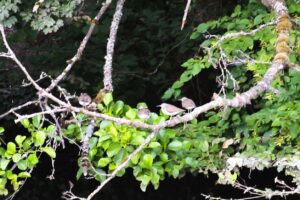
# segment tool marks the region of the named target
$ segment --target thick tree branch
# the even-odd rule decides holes
[[[114,47],[116,39],[118,29],[119,25],[122,15],[122,11],[125,0],[118,0],[115,13],[114,14],[110,29],[110,33],[109,38],[107,44],[107,52],[105,58],[105,63],[103,68],[104,72],[104,77],[103,81],[104,85],[104,90],[107,92],[111,92],[113,91],[112,76],[112,65],[113,59]]]

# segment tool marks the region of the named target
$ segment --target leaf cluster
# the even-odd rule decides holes
[[[17,135],[14,141],[11,141],[6,144],[3,140],[0,144],[0,195],[7,195],[9,186],[8,183],[11,185],[14,191],[18,190],[22,184],[24,180],[31,177],[31,171],[39,162],[40,153],[44,152],[52,158],[56,158],[56,154],[55,150],[51,147],[47,141],[47,138],[51,138],[56,137],[56,130],[55,126],[51,125],[45,128],[41,128],[41,116],[36,116],[31,121],[27,119],[22,120],[21,123],[30,133],[30,136],[21,135]],[[4,134],[4,129],[0,126],[0,134]]]

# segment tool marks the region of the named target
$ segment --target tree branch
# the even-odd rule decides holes
[[[91,22],[91,24],[87,33],[81,42],[76,54],[71,59],[67,60],[68,65],[67,66],[63,71],[56,79],[52,81],[51,85],[46,89],[47,92],[51,91],[60,81],[64,79],[67,74],[72,68],[75,63],[80,59],[85,48],[87,43],[89,40],[95,27],[103,15],[106,11],[110,4],[111,4],[112,0],[106,0],[106,2],[102,4],[102,6],[99,11],[98,13]]]
[[[107,44],[107,52],[105,58],[105,63],[103,68],[104,72],[103,76],[104,76],[103,82],[104,84],[104,90],[107,92],[112,92],[113,90],[112,77],[112,65],[113,59],[114,47],[116,39],[118,29],[119,25],[122,15],[122,11],[125,0],[118,0],[116,7],[116,10],[114,14],[110,29],[110,33],[109,38]]]

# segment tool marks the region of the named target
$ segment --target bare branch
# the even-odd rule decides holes
[[[0,58],[1,57],[11,58],[11,55],[8,53],[1,52],[0,54]]]
[[[182,19],[181,29],[182,31],[185,25],[186,21],[186,20],[188,13],[191,2],[191,0],[187,0],[187,3],[184,11],[184,15]]]
[[[3,42],[8,51],[8,54],[10,54],[10,58],[16,62],[16,63],[23,72],[28,80],[30,81],[35,88],[39,91],[43,90],[34,80],[27,71],[25,67],[23,65],[18,59],[15,54],[10,47],[7,41],[5,33],[3,24],[0,23],[0,30]]]
[[[19,116],[17,120],[15,121],[17,122],[21,121],[23,119],[27,119],[32,118],[36,116],[50,114],[59,113],[67,111],[67,109],[65,108],[55,108],[53,109],[44,111],[35,113],[32,114]]]
[[[107,52],[105,58],[105,63],[103,68],[104,72],[104,80],[103,78],[104,87],[105,91],[110,92],[114,91],[113,90],[112,79],[112,65],[113,59],[114,47],[116,39],[118,29],[119,25],[122,15],[122,11],[125,0],[118,0],[116,7],[116,10],[114,14],[110,29],[110,33],[109,38],[107,44]]]
[[[83,39],[78,49],[76,54],[71,59],[67,61],[68,65],[67,66],[64,70],[56,79],[52,81],[51,85],[45,90],[48,91],[48,92],[52,90],[60,81],[64,79],[67,74],[71,69],[74,64],[80,59],[83,52],[85,48],[87,43],[89,40],[96,25],[104,14],[111,3],[112,0],[106,0],[106,2],[102,4],[102,6],[99,11],[95,18],[92,20],[91,24],[87,33]]]
[[[225,40],[241,36],[244,36],[253,35],[259,31],[269,26],[274,25],[275,25],[275,21],[272,21],[261,25],[255,29],[252,30],[248,32],[243,31],[231,33],[228,33],[220,37],[217,42],[214,46],[215,46],[220,43],[224,41]],[[214,37],[218,38],[217,36],[213,35],[208,35],[205,37],[211,38],[209,37]]]
[[[16,111],[28,106],[38,104],[39,101],[35,100],[37,101],[30,101],[16,107],[12,108],[8,111],[0,115],[0,119]]]

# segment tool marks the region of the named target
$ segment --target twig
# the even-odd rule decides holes
[[[14,112],[23,108],[31,105],[38,104],[39,101],[35,100],[36,101],[30,101],[16,107],[12,108],[6,112],[0,115],[0,119]]]
[[[10,53],[10,58],[16,63],[23,72],[28,80],[30,81],[35,88],[39,91],[43,90],[34,80],[27,71],[25,67],[23,65],[18,59],[15,54],[10,47],[7,41],[5,33],[3,24],[0,23],[0,30],[2,38],[3,41],[6,48],[7,48],[9,55]]]
[[[36,116],[41,115],[50,114],[64,112],[68,110],[65,108],[56,108],[54,109],[44,111],[31,114],[27,115],[23,115],[19,116],[17,120],[15,120],[16,123],[22,121],[20,120],[32,118]]]
[[[2,52],[0,53],[0,57],[12,58],[11,57],[10,53],[6,53]]]
[[[255,29],[248,32],[243,31],[231,33],[228,33],[219,38],[217,42],[213,45],[215,46],[219,43],[223,42],[224,40],[233,38],[241,36],[244,36],[253,35],[257,32],[269,26],[274,25],[275,25],[275,21],[272,21],[261,25]],[[213,35],[208,35],[205,37],[214,37],[218,38],[217,36]]]

